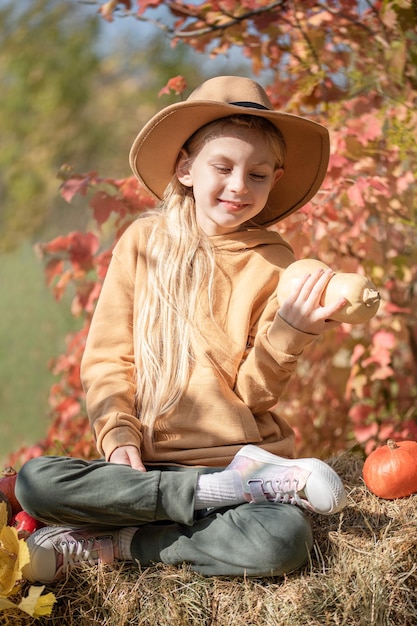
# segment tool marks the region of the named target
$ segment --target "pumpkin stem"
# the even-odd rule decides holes
[[[398,448],[399,447],[394,440],[390,439],[388,439],[387,444],[390,450],[394,450]]]
[[[381,297],[378,291],[375,290],[370,288],[365,288],[364,290],[362,299],[365,306],[369,307],[376,303],[380,301]]]

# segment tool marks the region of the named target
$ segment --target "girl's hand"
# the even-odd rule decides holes
[[[139,471],[146,472],[146,468],[144,466],[142,462],[140,453],[138,449],[134,446],[122,446],[115,449],[109,458],[109,462],[118,464],[130,465],[134,469]]]
[[[319,270],[311,274],[308,274],[300,281],[299,286],[282,304],[279,312],[280,317],[290,325],[300,331],[312,334],[320,334],[327,330],[339,325],[341,323],[331,319],[333,314],[342,309],[347,302],[345,298],[340,298],[336,303],[326,306],[321,306],[320,301],[324,290],[328,282],[335,273],[330,269],[328,270]]]

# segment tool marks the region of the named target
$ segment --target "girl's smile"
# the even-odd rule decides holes
[[[246,209],[250,205],[246,203],[239,203],[221,199],[219,199],[219,204],[223,206],[224,210],[230,213],[237,213],[242,211]]]
[[[192,187],[195,200],[197,222],[206,235],[210,236],[230,233],[239,230],[243,224],[257,215],[265,206],[271,189],[283,173],[282,169],[276,167],[274,156],[266,140],[254,130],[245,128],[238,129],[234,128],[229,133],[209,139],[195,156],[182,154],[177,167],[177,176],[181,183],[188,187]]]

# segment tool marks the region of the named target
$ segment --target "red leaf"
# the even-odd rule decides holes
[[[165,94],[169,94],[171,90],[177,95],[183,93],[187,86],[184,77],[180,75],[172,78],[168,81],[165,87],[164,87],[159,91],[158,96],[164,95]]]
[[[80,407],[79,403],[75,401],[71,398],[67,397],[55,408],[60,414],[63,422],[67,421],[77,416],[80,411]]]
[[[352,365],[359,361],[360,359],[363,355],[365,351],[365,347],[361,344],[356,344],[354,347],[352,354],[351,361],[351,365]]]
[[[67,286],[73,278],[72,273],[68,270],[62,273],[57,283],[53,289],[54,297],[59,301],[62,297],[65,292]]]
[[[161,5],[161,0],[137,0],[138,14],[139,15],[143,14],[147,9],[147,8],[151,7],[156,8],[160,3]]]
[[[398,306],[391,302],[385,302],[384,305],[384,309],[386,313],[390,313],[393,314],[398,313],[411,314],[411,309],[407,307],[402,307]]]
[[[371,406],[363,404],[357,404],[351,407],[349,412],[349,416],[354,424],[361,425],[363,426],[367,421],[368,417],[374,412],[374,408]]]
[[[376,332],[373,338],[373,344],[378,348],[382,348],[391,349],[395,346],[396,340],[395,335],[391,332],[385,330],[381,330]]]
[[[61,252],[68,250],[70,243],[70,236],[59,236],[47,243],[40,246],[41,251],[50,254]]]
[[[363,443],[367,441],[372,437],[376,437],[378,430],[378,426],[376,423],[372,423],[368,425],[361,425],[354,428],[354,432],[357,440],[359,443]]]
[[[112,212],[118,213],[123,216],[126,214],[126,210],[122,202],[107,193],[103,191],[99,191],[94,194],[90,202],[90,205],[93,209],[93,215],[99,226],[105,223],[109,218]]]
[[[61,187],[61,195],[69,204],[74,196],[74,195],[79,194],[85,196],[88,190],[89,185],[91,180],[91,175],[83,176],[77,175],[64,182]]]
[[[349,199],[355,206],[360,207],[364,207],[364,201],[361,188],[358,184],[354,184],[348,188],[347,193]]]
[[[114,181],[122,197],[124,203],[127,207],[129,212],[136,214],[143,211],[154,208],[156,202],[155,198],[151,197],[148,192],[145,191],[136,178],[132,176],[127,178]]]
[[[107,250],[102,253],[96,257],[96,269],[98,278],[103,281],[107,272],[110,261],[111,260],[112,252],[111,250]]]
[[[72,302],[71,311],[74,316],[77,317],[84,311],[91,313],[93,312],[95,304],[96,303],[101,290],[101,284],[97,282],[90,282],[83,285],[79,288],[75,297]]]
[[[47,264],[45,268],[46,282],[49,287],[52,283],[54,278],[61,275],[63,271],[64,264],[61,259],[53,258]]]
[[[75,232],[69,234],[70,244],[68,248],[71,262],[75,270],[82,270],[87,271],[93,268],[93,257],[99,247],[99,240],[92,232],[82,233]]]

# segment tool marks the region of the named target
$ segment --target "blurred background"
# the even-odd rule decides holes
[[[134,136],[155,111],[181,98],[203,80],[218,73],[252,76],[267,88],[275,108],[325,122],[331,133],[331,157],[324,185],[313,201],[278,227],[299,258],[318,257],[338,271],[363,273],[373,280],[383,299],[378,314],[367,324],[352,327],[346,323],[319,340],[304,355],[280,403],[280,412],[295,428],[300,456],[327,456],[346,449],[367,453],[387,439],[417,439],[417,255],[416,241],[417,7],[412,0],[309,0],[303,3],[292,0],[223,0],[211,3],[201,0],[18,0],[0,0],[0,383],[0,459],[7,459],[22,447],[33,446],[15,457],[21,462],[45,449],[35,445],[48,432],[47,449],[63,453],[93,443],[85,414],[78,367],[91,311],[87,309],[85,295],[98,278],[87,264],[84,274],[71,263],[62,263],[74,250],[67,233],[92,231],[108,250],[115,233],[114,209],[105,207],[113,196],[99,195],[95,208],[102,211],[98,223],[89,204],[92,193],[130,175],[127,156]],[[60,236],[63,246],[53,258],[53,281],[67,285],[58,303],[46,283],[42,244]],[[72,201],[66,204],[59,194],[64,179],[71,190]],[[177,76],[184,77],[187,88],[174,89]],[[80,192],[78,174],[90,181]],[[55,377],[52,373],[54,358],[61,369]],[[66,344],[66,337],[71,331],[76,340]],[[105,180],[96,184],[92,171]],[[74,304],[81,292],[85,304]],[[100,254],[91,263],[97,271]],[[76,451],[84,457],[91,449]]]
[[[170,102],[168,95],[157,98],[157,94],[172,76],[183,74],[191,86],[227,67],[227,71],[250,75],[250,65],[240,56],[211,60],[206,56],[198,56],[185,46],[172,47],[160,29],[147,25],[138,29],[135,20],[121,18],[110,24],[97,14],[98,5],[54,0],[12,1],[0,0],[0,81],[2,92],[0,100],[0,443],[0,460],[23,445],[32,443],[44,436],[48,422],[48,397],[53,378],[47,362],[63,351],[66,333],[77,329],[77,320],[71,315],[68,295],[60,302],[56,302],[46,284],[42,262],[36,255],[35,244],[86,226],[88,218],[84,205],[75,199],[69,206],[60,197],[58,171],[66,164],[81,173],[95,169],[102,175],[125,176],[130,174],[127,157],[132,140],[142,123],[158,109]]]

